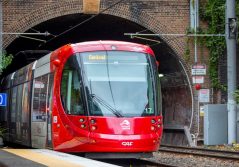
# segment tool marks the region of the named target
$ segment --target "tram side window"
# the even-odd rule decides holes
[[[48,83],[48,74],[45,75],[40,77],[39,77],[35,79],[34,88],[33,108],[33,116],[32,114],[33,121],[46,121],[46,111],[47,113],[46,102],[47,91]]]
[[[46,107],[47,103],[47,95],[48,91],[47,93],[48,83],[48,74],[47,74],[43,76],[42,76],[41,80],[42,84],[40,91],[39,106],[39,112],[41,116],[40,119],[42,119],[42,121],[46,121],[47,105]]]
[[[16,118],[17,122],[21,122],[22,108],[22,99],[21,101],[22,97],[23,89],[23,85],[18,85],[17,98],[17,105],[16,110],[17,114],[16,112]]]
[[[29,88],[30,84],[31,83],[27,82],[23,84],[23,88],[22,103],[22,122],[27,123],[29,118],[28,115],[29,117],[29,96],[30,92]]]
[[[16,122],[16,111],[17,97],[17,87],[14,87],[12,90],[12,94],[11,98],[12,96],[11,107],[10,105],[11,111],[11,122]]]
[[[82,115],[86,114],[84,112],[82,99],[81,94],[81,83],[79,74],[77,70],[79,68],[77,64],[76,65],[76,61],[72,56],[67,62],[64,68],[62,76],[61,89],[61,96],[62,104],[67,114],[78,115]]]

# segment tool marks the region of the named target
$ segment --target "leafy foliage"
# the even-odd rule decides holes
[[[184,38],[187,40],[185,40],[186,44],[186,47],[184,53],[184,59],[188,64],[190,61],[190,48],[189,47],[191,40],[189,37]],[[192,31],[190,29],[187,29],[186,34],[188,34]]]
[[[208,24],[208,26],[206,30],[204,30],[204,33],[211,34],[224,34],[225,32],[225,20],[226,0],[207,0],[205,4],[201,4],[200,12],[200,16],[202,20],[206,21]],[[224,53],[225,55],[226,47],[226,41],[224,37],[206,37],[205,40],[205,45],[209,50],[210,55],[209,60],[209,75],[211,80],[212,86],[212,87],[226,91],[226,86],[220,83],[218,76],[218,62],[220,58]],[[236,12],[237,18],[239,15],[239,0],[236,0]],[[237,90],[234,94],[237,103],[239,103],[239,90]]]
[[[0,127],[0,137],[4,137],[3,136],[6,131],[6,129],[1,126]]]
[[[1,74],[3,70],[7,68],[7,66],[11,64],[13,57],[13,55],[9,54],[11,55],[7,55],[7,53],[5,52],[3,52],[2,57],[0,54],[2,61],[2,65],[0,67],[0,74]]]
[[[211,34],[224,34],[225,32],[225,7],[226,1],[224,0],[208,0],[206,4],[200,8],[200,17],[205,21],[208,23],[208,27],[204,32],[204,33]],[[218,75],[218,62],[220,57],[224,54],[226,47],[226,41],[224,37],[205,37],[205,45],[209,50],[210,57],[209,58],[209,75],[211,79],[211,81],[212,87],[224,90],[227,88],[219,82]]]
[[[234,93],[234,97],[236,102],[239,103],[239,89],[237,89]]]

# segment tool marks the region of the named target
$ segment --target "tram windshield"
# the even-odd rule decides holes
[[[143,53],[134,52],[116,51],[101,51],[97,52],[90,52],[80,53],[80,59],[83,66],[83,78],[85,79],[86,89],[90,111],[89,115],[98,116],[111,116],[124,117],[145,116],[149,116],[157,114],[155,111],[155,104],[156,102],[154,82],[155,72],[153,69],[155,69],[155,61],[153,57]]]

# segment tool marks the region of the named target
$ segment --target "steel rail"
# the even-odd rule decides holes
[[[231,151],[225,150],[211,149],[207,148],[195,147],[179,146],[165,145],[161,145],[161,147],[176,148],[177,148],[181,149],[179,148],[184,149],[199,150],[213,152],[219,152],[231,154],[235,154],[239,156],[239,151]]]
[[[160,167],[158,166],[163,167],[176,167],[178,166],[167,164],[168,163],[163,163],[158,161],[151,158],[150,159],[145,158],[137,159],[142,162],[139,164],[147,165],[147,167]]]
[[[161,146],[161,149],[160,147],[159,152],[166,152],[182,154],[187,154],[199,156],[208,157],[218,158],[222,159],[239,160],[239,152],[233,151],[217,150],[213,149],[199,148],[191,147],[173,146]],[[221,155],[224,154],[226,155]]]

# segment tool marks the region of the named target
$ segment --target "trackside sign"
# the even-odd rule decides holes
[[[193,65],[192,68],[192,72],[191,70],[192,75],[206,75],[206,65],[202,64],[196,64],[198,65]]]
[[[7,104],[7,94],[5,93],[0,93],[0,106],[6,106]]]

